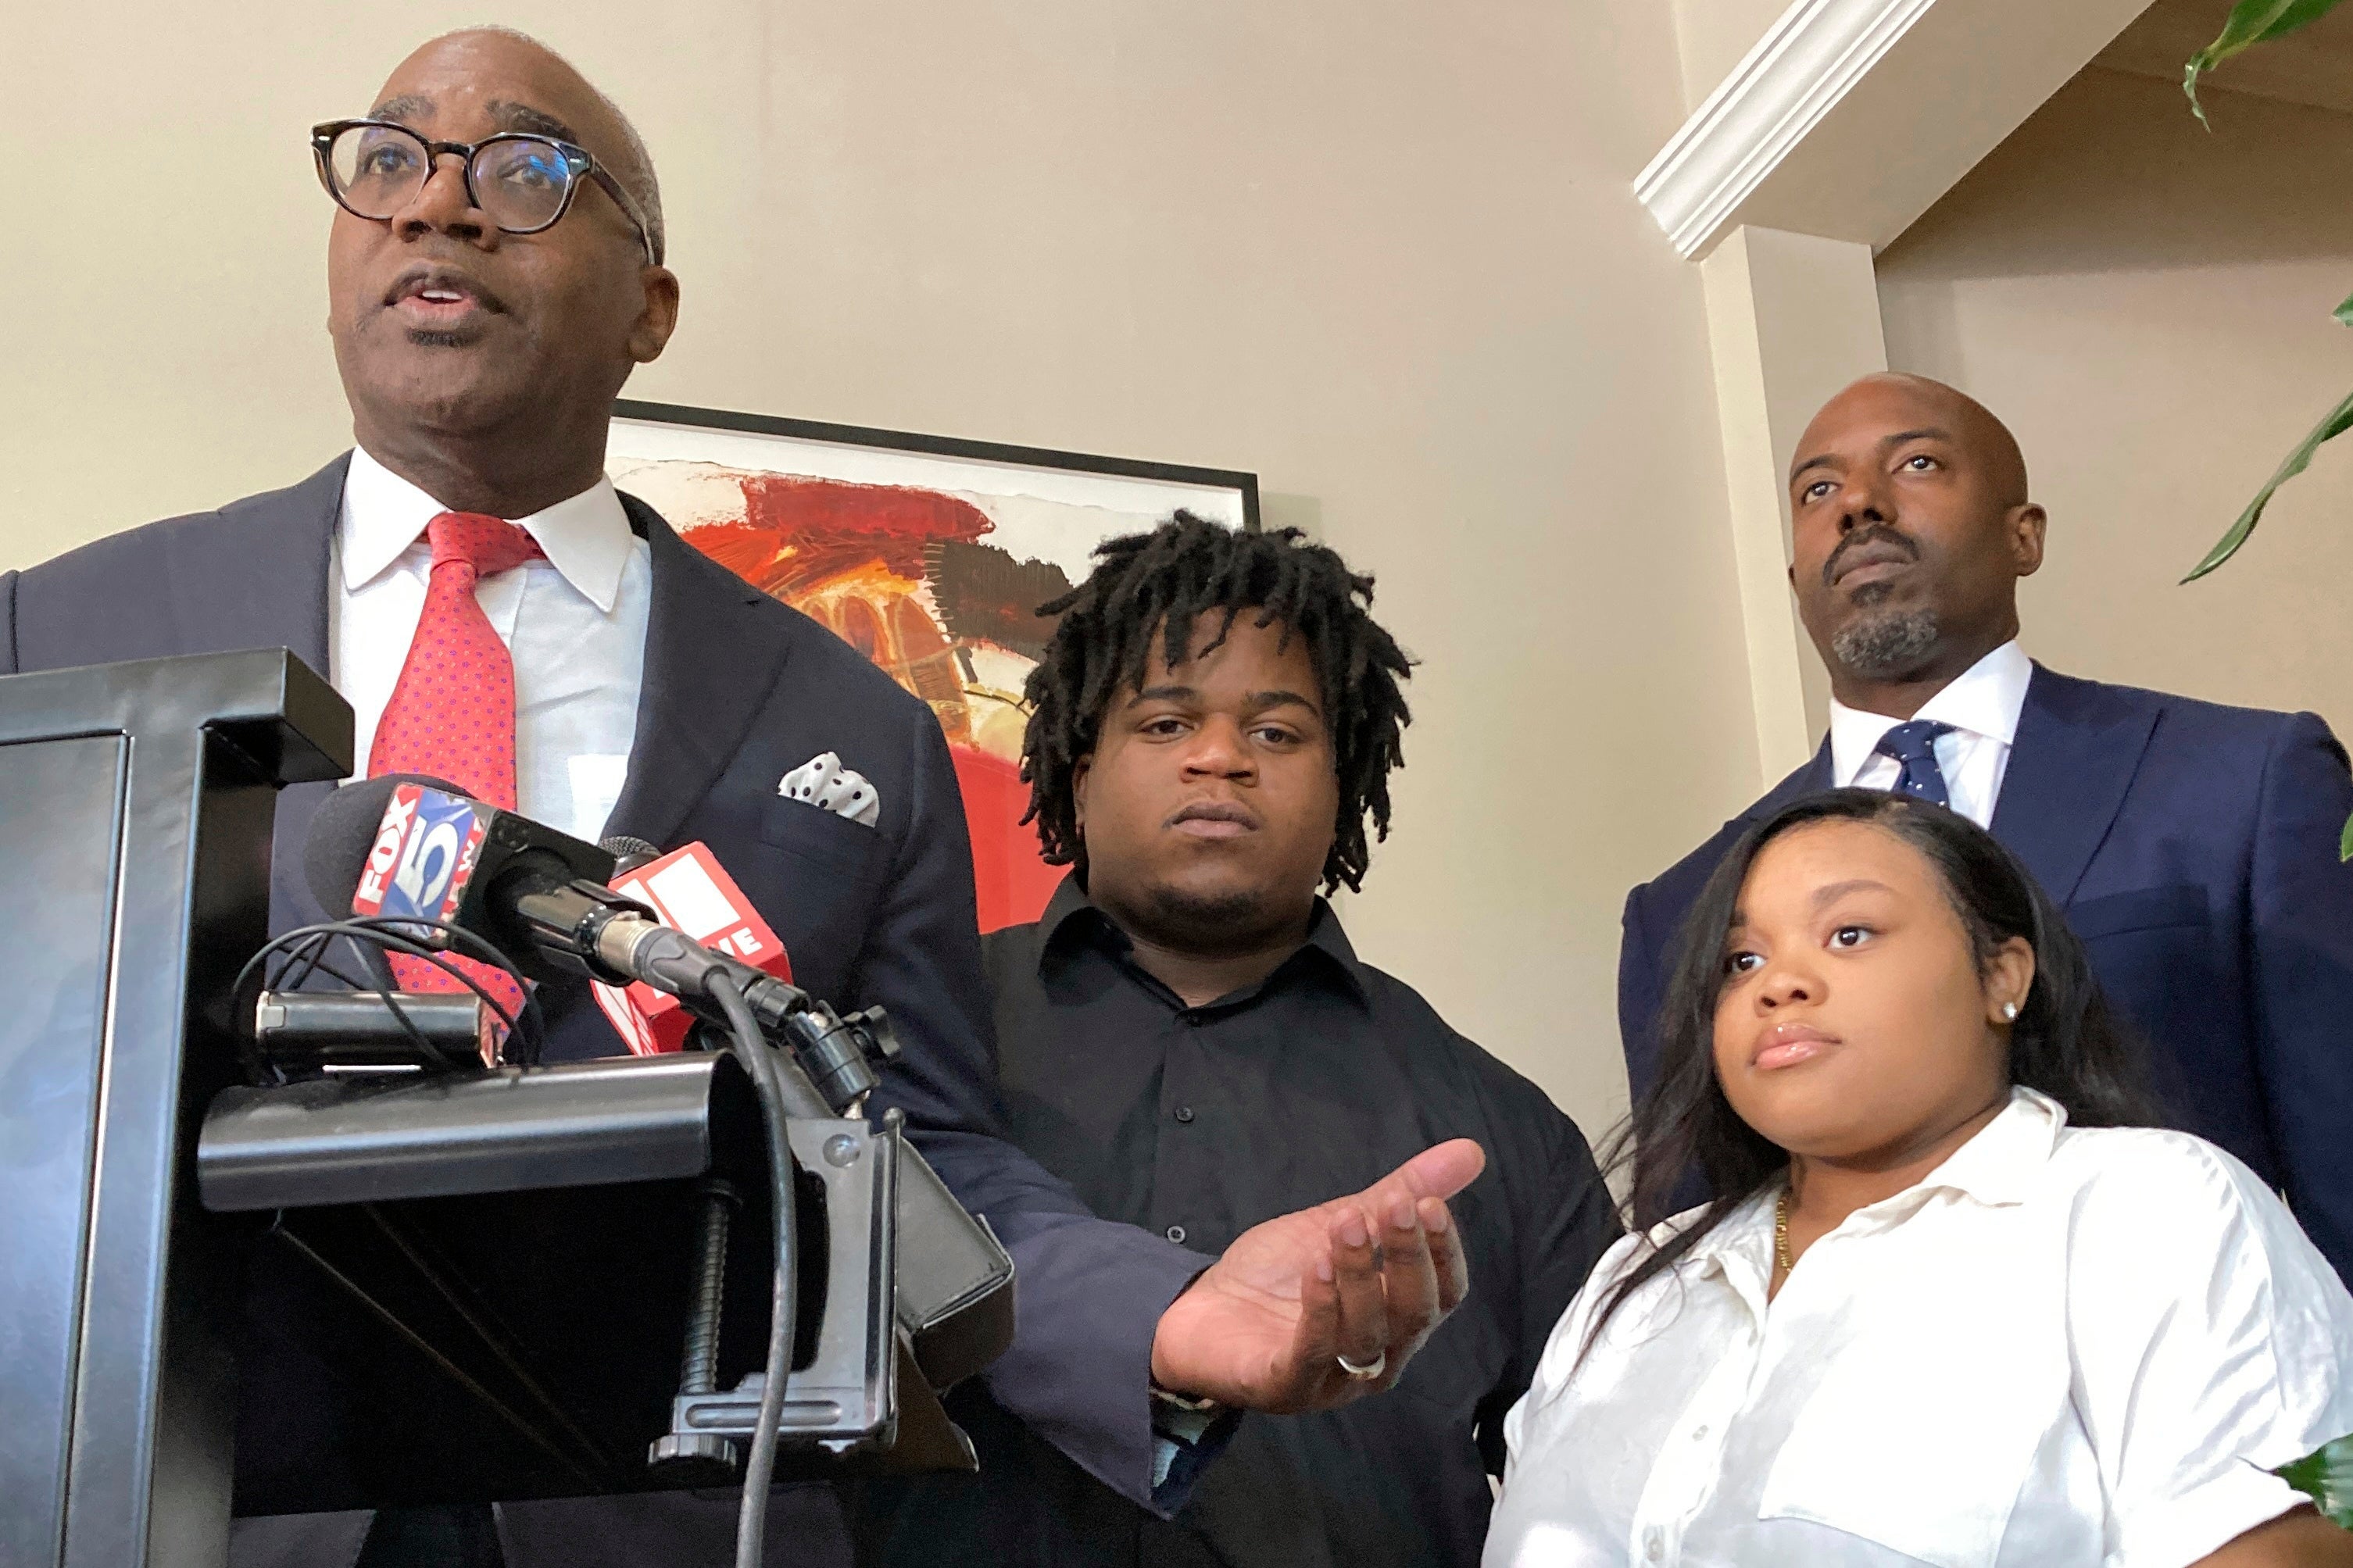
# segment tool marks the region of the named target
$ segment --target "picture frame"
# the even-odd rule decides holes
[[[1054,626],[1033,612],[1087,575],[1093,549],[1109,539],[1154,528],[1179,510],[1253,532],[1261,526],[1258,480],[1254,473],[645,401],[616,404],[606,467],[616,486],[644,500],[703,552],[852,644],[934,710],[950,744],[970,833],[982,931],[1038,919],[1063,872],[1044,863],[1034,828],[1024,824],[1029,788],[1019,777],[1020,742],[1029,710],[1021,690]]]

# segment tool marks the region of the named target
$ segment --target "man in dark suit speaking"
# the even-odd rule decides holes
[[[358,447],[293,488],[131,531],[0,580],[0,672],[283,644],[328,672],[358,712],[362,772],[430,771],[580,836],[708,842],[788,945],[797,983],[844,1007],[886,1005],[906,1047],[881,1096],[905,1110],[917,1145],[969,1207],[987,1214],[1020,1268],[1020,1331],[990,1378],[998,1400],[1085,1468],[1146,1508],[1175,1506],[1155,1445],[1153,1390],[1241,1409],[1324,1409],[1388,1386],[1463,1289],[1463,1257],[1444,1203],[1478,1173],[1482,1153],[1463,1140],[1429,1151],[1366,1193],[1260,1226],[1215,1259],[1092,1215],[1069,1189],[1001,1139],[965,826],[946,745],[929,710],[830,634],[700,556],[645,505],[616,493],[601,468],[612,404],[632,369],[662,353],[679,310],[650,160],[623,115],[560,58],[520,35],[480,29],[434,40],[398,67],[369,115],[313,132],[321,179],[337,205],[329,249],[330,326]],[[414,1510],[353,1521],[351,1539],[278,1553],[281,1561],[464,1563],[722,1561],[732,1506],[717,1507],[698,1536],[690,1499],[614,1500],[584,1529],[580,1509]],[[326,786],[295,786],[279,805],[272,919],[277,930],[326,917],[301,883],[299,849]],[[320,1412],[270,1398],[271,1355],[247,1356],[240,1451],[296,1456]],[[583,992],[547,987],[551,1059],[617,1053],[622,1047]],[[826,787],[779,792],[816,771]]]
[[[2317,716],[2245,710],[2065,677],[2033,663],[2019,649],[2016,583],[2042,564],[2045,527],[2015,440],[1991,414],[1954,389],[1917,377],[1882,374],[1860,381],[1826,405],[1801,437],[1790,474],[1795,591],[1801,618],[1832,676],[1831,731],[1818,754],[1700,848],[1627,899],[1619,980],[1622,1041],[1637,1096],[1655,1074],[1653,1025],[1683,917],[1723,853],[1747,826],[1800,794],[1852,784],[1909,791],[1968,815],[2018,854],[2067,914],[2108,994],[2153,1044],[2158,1085],[2180,1124],[2225,1146],[2285,1194],[2308,1233],[2342,1276],[2353,1280],[2353,870],[2338,861],[2338,838],[2353,805],[2347,755]]]

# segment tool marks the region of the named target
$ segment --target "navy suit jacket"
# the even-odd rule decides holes
[[[905,1050],[878,1097],[906,1110],[911,1139],[968,1208],[986,1214],[1018,1268],[1017,1341],[988,1374],[996,1397],[1084,1468],[1137,1503],[1152,1506],[1149,1347],[1161,1311],[1209,1260],[1136,1228],[1103,1221],[1004,1136],[965,818],[946,743],[931,710],[827,629],[706,559],[635,498],[623,498],[633,527],[650,545],[652,597],[642,692],[627,783],[607,828],[667,847],[706,841],[788,946],[797,984],[844,1009],[885,1005]],[[290,489],[118,534],[0,580],[0,673],[283,645],[321,672],[328,670],[329,563],[347,458]],[[300,855],[311,817],[332,785],[299,784],[283,790],[276,814],[272,931],[327,918],[304,885]],[[875,784],[882,815],[872,829],[776,794],[783,774],[826,751]],[[621,1053],[624,1047],[582,989],[551,992],[549,1060]]]
[[[2353,808],[2347,755],[2319,717],[2242,709],[2062,676],[2035,667],[1991,825],[1993,836],[2018,855],[2067,916],[2109,997],[2151,1042],[2155,1083],[2178,1123],[2227,1148],[2286,1195],[2303,1226],[2342,1277],[2353,1281],[2353,868],[2338,861],[2338,837]],[[1792,799],[1831,786],[1828,742],[1820,752],[1694,853],[1626,900],[1620,970],[1620,1025],[1631,1086],[1638,1099],[1656,1076],[1655,1023],[1686,911],[1738,836]]]

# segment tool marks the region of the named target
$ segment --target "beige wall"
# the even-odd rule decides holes
[[[1789,8],[1789,0],[1672,0],[1672,11],[1676,32],[1684,110],[1696,110]]]
[[[2051,523],[2049,563],[2022,595],[2028,648],[2071,672],[2243,704],[2317,710],[2343,734],[2353,722],[2353,617],[2344,610],[2353,576],[2353,447],[2324,449],[2312,472],[2283,490],[2250,546],[2212,578],[2177,587],[2292,444],[2353,384],[2353,337],[2327,316],[2353,281],[2353,115],[2212,90],[2211,136],[2189,117],[2178,84],[2094,68],[2081,73],[1877,260],[1889,363],[1951,381],[1981,398],[2018,431]]]
[[[1346,915],[1365,953],[1419,985],[1455,1023],[1533,1074],[1597,1133],[1623,1100],[1611,988],[1622,891],[1693,844],[1757,788],[1699,282],[1628,194],[1629,180],[1682,118],[1672,18],[1653,0],[1479,5],[1012,1],[988,5],[534,3],[502,14],[565,49],[633,110],[660,162],[687,308],[671,352],[631,389],[661,399],[1258,470],[1276,520],[1304,519],[1380,578],[1382,614],[1423,660],[1394,838]],[[14,177],[6,376],[0,378],[0,566],[26,563],[109,530],[298,479],[348,438],[323,331],[321,255],[328,209],[309,172],[302,132],[312,120],[357,111],[392,60],[427,29],[481,18],[480,5],[172,6],[152,1],[0,12],[11,89],[0,149]]]

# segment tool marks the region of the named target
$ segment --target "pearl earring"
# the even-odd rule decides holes
[[[2005,1020],[2014,1022],[2019,1016],[2020,1010],[2016,1003],[2004,1003],[2002,1011]]]

